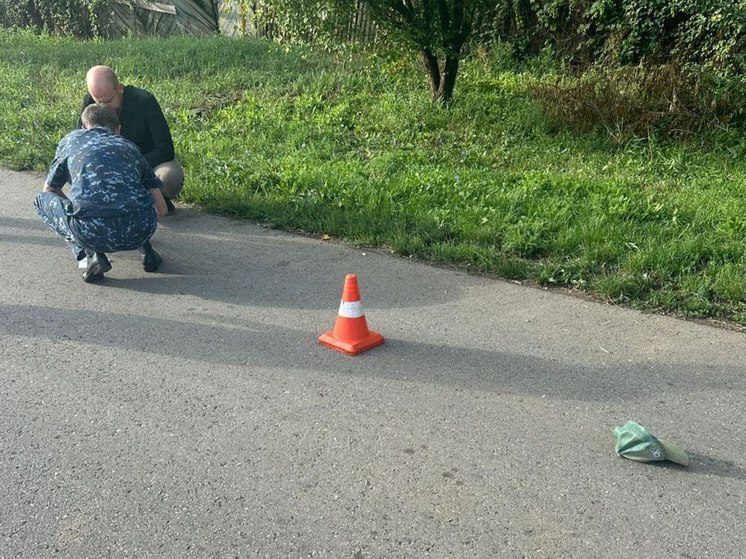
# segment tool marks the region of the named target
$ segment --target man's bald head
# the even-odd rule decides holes
[[[88,91],[95,103],[104,104],[117,111],[121,109],[124,89],[113,70],[109,66],[93,66],[88,72],[86,76],[86,82]]]

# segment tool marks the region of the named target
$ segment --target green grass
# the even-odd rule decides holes
[[[399,253],[464,267],[469,270],[548,285],[564,285],[594,293],[602,299],[684,316],[722,318],[746,327],[746,146],[732,133],[713,140],[709,149],[641,141],[615,147],[598,135],[576,136],[559,130],[545,118],[526,92],[532,80],[541,79],[541,69],[516,67],[495,56],[467,60],[456,91],[456,102],[448,111],[431,106],[419,68],[408,61],[369,54],[322,54],[309,49],[286,50],[266,42],[217,38],[198,41],[185,38],[88,43],[22,34],[0,34],[0,164],[14,168],[43,169],[50,161],[57,141],[75,124],[87,68],[96,63],[113,64],[123,81],[151,89],[161,101],[172,127],[178,153],[189,173],[183,198],[210,210],[269,222],[274,225],[342,238],[357,244],[388,246]]]

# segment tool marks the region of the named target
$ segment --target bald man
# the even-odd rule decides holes
[[[94,66],[87,72],[86,81],[88,92],[84,97],[81,114],[87,106],[97,103],[106,105],[116,112],[121,124],[121,134],[137,146],[164,186],[162,191],[170,213],[175,209],[171,200],[179,194],[184,184],[184,170],[180,163],[175,159],[173,142],[169,128],[160,106],[151,92],[135,87],[121,84],[113,70],[107,66]],[[84,124],[79,118],[78,129]]]

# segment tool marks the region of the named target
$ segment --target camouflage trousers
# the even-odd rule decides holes
[[[87,252],[102,252],[106,253],[138,249],[153,236],[157,227],[155,212],[132,216],[133,215],[98,218],[76,218],[69,215],[70,201],[50,192],[42,192],[37,195],[34,205],[43,222],[55,232],[66,240],[75,258],[82,261]]]

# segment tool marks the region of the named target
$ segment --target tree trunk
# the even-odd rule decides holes
[[[459,67],[460,58],[458,54],[447,56],[444,64],[442,73],[440,77],[440,85],[436,95],[434,95],[434,99],[441,103],[449,103],[452,99]]]
[[[421,54],[423,63],[427,72],[431,93],[434,100],[436,100],[442,84],[438,60],[436,56],[429,49],[423,49]]]

